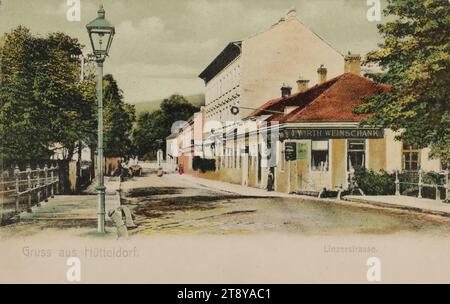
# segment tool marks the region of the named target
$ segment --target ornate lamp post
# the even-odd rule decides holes
[[[97,64],[98,83],[97,86],[98,110],[98,188],[97,186],[99,200],[98,203],[98,232],[105,233],[105,197],[104,174],[104,153],[103,130],[103,64],[109,52],[115,32],[115,29],[110,22],[105,19],[105,11],[101,4],[97,18],[86,25]]]

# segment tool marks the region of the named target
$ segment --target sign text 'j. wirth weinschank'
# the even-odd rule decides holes
[[[353,139],[369,139],[384,138],[384,130],[380,128],[317,128],[315,129],[311,128],[305,129],[285,129],[280,132],[280,140],[291,139],[344,139],[348,138]]]

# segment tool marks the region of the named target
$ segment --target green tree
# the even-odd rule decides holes
[[[38,114],[41,105],[32,98],[34,94],[33,88],[34,82],[34,76],[36,72],[36,60],[42,55],[37,42],[32,36],[29,30],[23,27],[19,27],[5,35],[0,52],[1,63],[0,94],[0,136],[1,140],[0,149],[0,162],[4,164],[16,159],[36,159],[47,157],[47,147],[45,144],[45,135],[41,133],[39,125],[36,121],[41,121]]]
[[[123,102],[123,94],[113,76],[109,74],[104,76],[103,84],[104,86],[104,99],[105,103],[104,114],[105,156],[110,157],[129,157],[132,153],[132,148],[131,136],[135,119],[136,119],[134,106]]]
[[[388,5],[384,12],[385,16],[393,16],[392,20],[377,27],[384,40],[380,45],[380,49],[369,53],[367,57],[367,63],[378,64],[384,72],[368,75],[377,81],[392,85],[392,89],[389,93],[370,98],[364,105],[356,110],[361,113],[376,113],[364,123],[382,125],[402,133],[397,139],[422,148],[431,146],[433,156],[440,157],[443,162],[448,164],[450,160],[450,12],[450,6],[447,0],[388,0]]]
[[[153,153],[160,147],[158,140],[160,139],[158,134],[161,133],[159,121],[160,123],[162,120],[162,114],[161,109],[153,112],[146,112],[140,113],[137,122],[135,130],[133,132],[133,145],[135,149],[135,154],[141,158]]]
[[[89,100],[84,100],[79,81],[79,69],[77,60],[71,58],[71,55],[80,55],[82,47],[77,40],[62,33],[53,33],[44,38],[37,38],[37,41],[41,44],[42,54],[40,59],[36,63],[37,68],[33,86],[34,98],[40,106],[40,110],[43,115],[37,115],[42,120],[35,123],[40,126],[40,132],[46,133],[48,145],[51,146],[59,145],[63,147],[63,155],[64,159],[68,160],[72,159],[78,141],[82,139],[90,125],[88,121],[87,113],[92,111],[92,102]]]
[[[45,37],[33,36],[28,29],[20,26],[5,35],[0,52],[1,67],[0,78],[0,134],[2,141],[0,148],[0,155],[2,163],[8,163],[24,161],[30,162],[40,159],[48,159],[53,153],[56,146],[63,147],[63,155],[66,160],[70,160],[75,150],[76,143],[83,139],[92,137],[93,126],[95,122],[95,83],[91,81],[80,83],[79,78],[79,70],[78,61],[70,56],[81,54],[81,46],[77,39],[72,38],[62,33],[52,33]]]
[[[90,172],[91,176],[95,176],[95,152],[97,145],[98,140],[97,135],[97,107],[96,86],[95,75],[91,74],[88,74],[84,81],[79,83],[79,89],[82,95],[82,99],[87,103],[87,106],[83,109],[87,110],[81,115],[85,118],[82,120],[84,133],[83,131],[80,139],[78,142],[78,156],[81,160],[81,150],[85,144],[87,146],[90,148],[90,159],[91,163],[90,168]],[[78,162],[77,169],[80,170],[81,162]]]
[[[133,144],[136,150],[136,154],[141,158],[150,154],[154,154],[159,148],[165,150],[163,143],[167,137],[171,134],[172,124],[178,121],[187,121],[194,113],[199,111],[199,108],[191,104],[182,95],[172,95],[161,103],[160,109],[151,113],[147,112],[141,113],[138,118],[136,127],[133,133]]]

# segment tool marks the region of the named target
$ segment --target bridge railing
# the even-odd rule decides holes
[[[53,198],[59,191],[59,169],[57,165],[55,167],[52,163],[50,167],[46,165],[41,169],[38,164],[34,170],[29,166],[22,172],[18,166],[16,166],[11,175],[6,174],[2,174],[0,181],[0,210],[3,223],[5,213],[17,213],[27,210],[25,211],[31,212],[31,208],[36,205],[40,205],[41,201],[48,201],[49,197]]]

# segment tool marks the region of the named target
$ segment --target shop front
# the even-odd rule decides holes
[[[361,128],[356,124],[344,126],[322,126],[317,123],[314,127],[303,124],[281,127],[280,134],[280,140],[278,144],[278,162],[277,160],[275,190],[289,193],[294,192],[308,194],[315,194],[324,189],[333,190],[344,189],[348,187],[349,174],[359,168],[379,170],[381,164],[385,163],[385,151],[377,149],[376,153],[371,153],[371,147],[383,146],[385,141],[385,131],[380,128]]]

